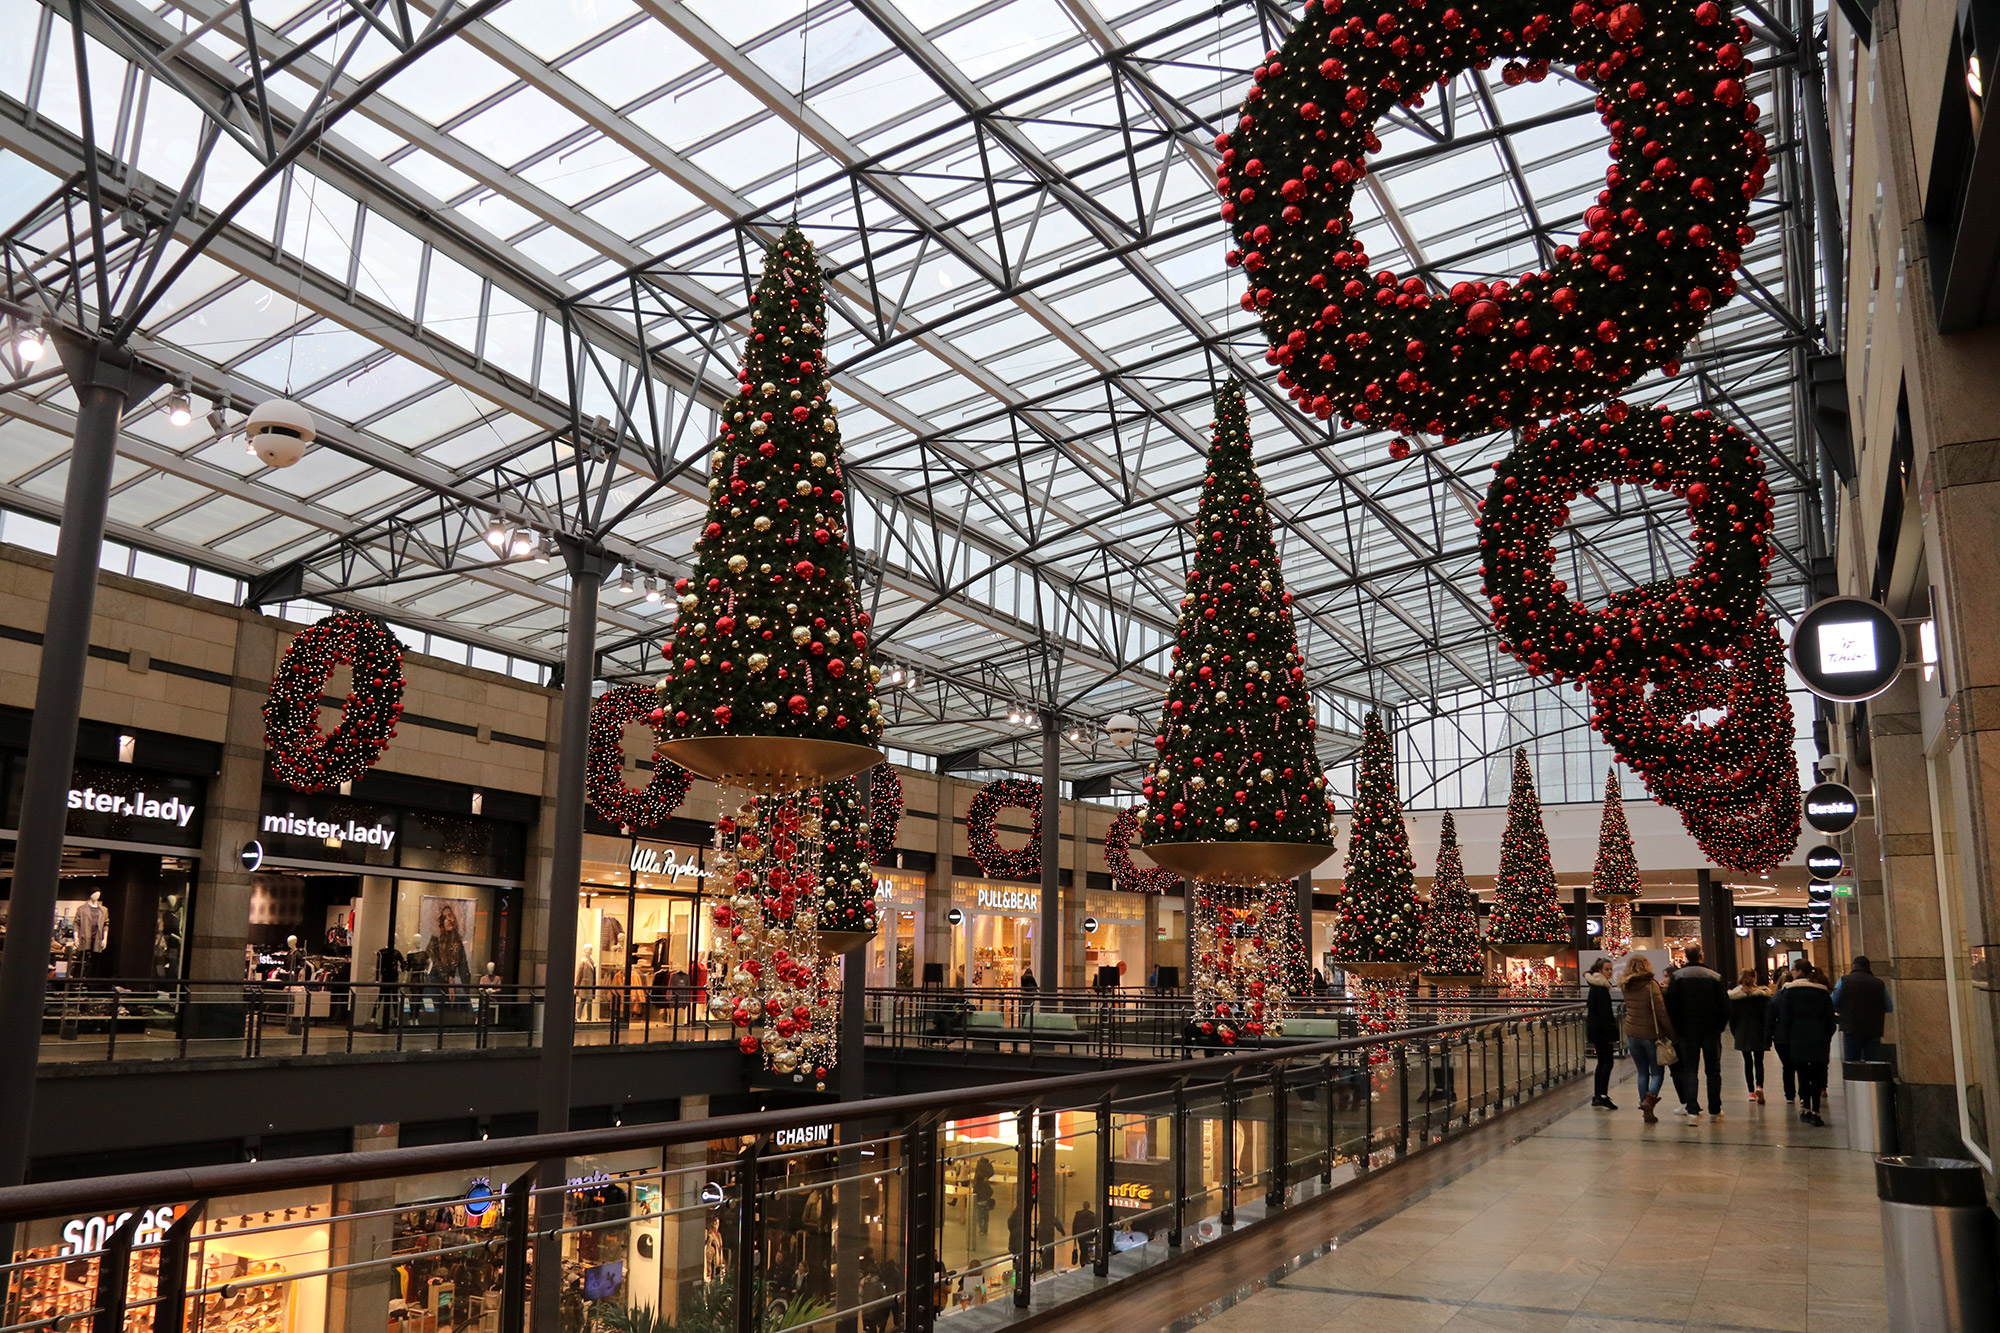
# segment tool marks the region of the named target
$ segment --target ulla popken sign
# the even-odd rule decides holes
[[[675,885],[684,877],[704,879],[708,874],[697,862],[697,853],[689,848],[684,859],[675,849],[646,844],[636,844],[633,849],[628,867],[636,874],[666,876]]]

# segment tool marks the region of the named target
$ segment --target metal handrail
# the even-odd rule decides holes
[[[1582,1013],[1581,1003],[1506,1013],[1462,1022],[1294,1046],[1128,1066],[955,1090],[666,1123],[525,1136],[516,1138],[145,1172],[121,1176],[27,1184],[0,1189],[0,1223],[59,1215],[73,1216],[149,1205],[161,1198],[208,1198],[554,1159],[736,1138],[756,1138],[798,1126],[859,1121],[911,1121],[950,1108],[1034,1106],[1068,1094],[1107,1091],[1140,1083],[1168,1085],[1184,1080],[1211,1081],[1247,1071],[1305,1063],[1370,1049]]]

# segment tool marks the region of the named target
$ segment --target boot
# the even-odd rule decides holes
[[[1654,1112],[1655,1107],[1660,1099],[1656,1093],[1647,1095],[1641,1102],[1642,1117],[1645,1124],[1658,1124],[1658,1119]]]

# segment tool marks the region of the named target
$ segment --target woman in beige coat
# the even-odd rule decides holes
[[[1621,1030],[1634,1063],[1642,1116],[1646,1124],[1658,1123],[1653,1109],[1659,1100],[1666,1068],[1659,1062],[1657,1044],[1663,1038],[1671,1040],[1675,1037],[1660,987],[1654,976],[1650,960],[1635,953],[1630,959],[1621,985],[1624,1001]]]

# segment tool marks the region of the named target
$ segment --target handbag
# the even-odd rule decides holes
[[[1677,1049],[1671,1037],[1661,1036],[1656,1039],[1656,1062],[1662,1066],[1670,1066],[1677,1063],[1678,1057]],[[1662,1016],[1659,1011],[1659,997],[1657,989],[1650,996],[1655,1019],[1656,1031],[1664,1026],[1660,1021]]]

